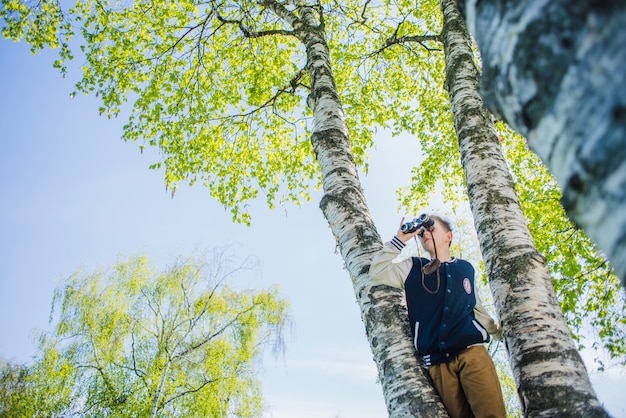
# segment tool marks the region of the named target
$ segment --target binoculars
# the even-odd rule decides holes
[[[414,232],[420,228],[423,228],[430,231],[434,228],[434,219],[427,214],[423,214],[409,222],[406,223],[401,226],[401,232],[406,234]],[[420,235],[423,235],[423,230]]]

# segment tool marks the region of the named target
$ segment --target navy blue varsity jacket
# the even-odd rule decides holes
[[[413,266],[405,282],[405,292],[409,319],[415,346],[427,365],[443,363],[451,360],[461,351],[471,345],[488,342],[489,335],[485,328],[475,319],[474,310],[476,303],[474,283],[474,270],[471,264],[465,260],[455,259],[450,262],[441,263],[439,273],[423,274],[420,266],[427,264],[429,260],[421,258],[413,258]]]

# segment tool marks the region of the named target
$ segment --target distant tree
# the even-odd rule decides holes
[[[28,371],[28,367],[17,364],[12,364],[3,359],[0,359],[0,417],[2,418],[34,416],[34,406],[27,395],[29,387],[27,381]]]
[[[74,383],[71,379],[72,366],[66,362],[61,361],[57,358],[58,353],[48,352],[40,356],[49,355],[49,360],[45,362],[37,362],[31,365],[14,364],[0,359],[0,418],[23,418],[64,416],[71,407],[71,394]]]
[[[563,190],[563,205],[571,219],[591,237],[606,254],[622,283],[626,287],[626,198],[624,192],[626,185],[626,98],[623,91],[626,80],[626,6],[623,1],[576,1],[517,2],[458,0],[459,7],[463,12],[480,49],[483,65],[481,89],[485,102],[492,112],[527,139],[529,145],[544,162]]]
[[[262,416],[262,393],[255,366],[263,349],[269,345],[281,348],[281,329],[287,320],[288,304],[278,296],[278,289],[237,291],[225,282],[237,271],[253,267],[248,261],[233,267],[223,251],[215,250],[213,261],[206,262],[198,258],[181,259],[161,272],[156,271],[145,256],[137,256],[121,261],[110,269],[87,273],[79,271],[67,278],[55,292],[53,304],[54,332],[40,334],[38,355],[34,364],[28,367],[9,366],[3,374],[2,391],[11,401],[5,416],[161,416]],[[27,389],[21,394],[23,401],[14,401],[17,390]]]

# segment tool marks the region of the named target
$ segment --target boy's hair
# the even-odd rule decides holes
[[[436,215],[430,215],[430,217],[434,219],[444,226],[447,232],[452,232],[452,228],[450,222],[440,216]],[[450,241],[449,246],[451,246],[451,242],[453,241]]]

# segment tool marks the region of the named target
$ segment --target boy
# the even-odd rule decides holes
[[[489,339],[491,334],[498,339],[502,338],[500,327],[485,311],[475,290],[473,267],[469,262],[451,257],[449,251],[453,234],[449,223],[438,216],[429,216],[435,223],[429,228],[421,226],[412,232],[403,232],[401,227],[390,242],[385,243],[381,251],[375,255],[369,273],[382,284],[404,289],[409,319],[415,347],[427,366],[435,387],[452,418],[489,417],[506,418],[506,413],[502,393],[494,365],[484,345]],[[413,257],[400,262],[393,262],[409,240],[417,236],[423,249],[430,254],[431,260],[419,257]]]

